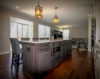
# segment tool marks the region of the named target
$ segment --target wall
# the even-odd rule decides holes
[[[97,43],[100,39],[100,1],[98,0],[96,0],[96,2],[95,12],[96,20],[96,41]]]
[[[0,40],[0,53],[1,51],[1,38]],[[0,29],[1,27],[1,18],[0,20]],[[0,38],[1,36],[1,28],[0,30]],[[1,17],[1,11],[0,13],[0,19]]]
[[[1,16],[0,20],[1,19],[0,29],[2,30],[0,30],[1,34],[0,38],[1,40],[0,39],[1,44],[0,42],[0,49],[1,47],[0,52],[5,52],[9,50],[9,45],[10,47],[9,41],[9,37],[10,33],[9,35],[10,31],[9,26],[10,24],[8,18],[9,20],[9,15],[5,13],[0,12],[2,13],[0,14]]]
[[[69,38],[88,38],[88,26],[82,27],[84,26],[80,27],[82,26],[78,27],[70,27],[68,28],[70,33],[69,36]]]
[[[58,28],[48,23],[46,23],[42,21],[33,19],[33,17],[25,15],[25,14],[14,11],[3,7],[4,8],[0,7],[0,53],[4,53],[10,51],[10,40],[9,42],[10,34],[10,16],[13,17],[14,17],[26,20],[34,22],[33,27],[33,37],[36,38],[38,37],[38,24],[43,24],[44,25],[51,26],[51,29],[58,29]]]

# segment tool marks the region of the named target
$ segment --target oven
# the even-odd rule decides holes
[[[57,65],[60,61],[61,55],[60,56],[61,52],[61,42],[55,42],[53,43],[52,52],[52,66],[53,66]]]
[[[53,46],[52,55],[59,54],[61,51],[61,42],[56,42],[52,44],[54,45]]]

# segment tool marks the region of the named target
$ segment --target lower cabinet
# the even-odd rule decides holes
[[[47,43],[49,44],[42,44],[38,45],[38,49],[37,52],[38,50],[37,55],[36,62],[37,72],[40,73],[45,72],[51,69],[51,43]]]
[[[49,49],[48,51],[44,51],[39,53],[38,55],[37,64],[37,68],[38,66],[37,70],[39,73],[44,72],[50,70],[51,66],[51,55]]]
[[[65,58],[72,55],[72,49],[71,40],[67,40],[69,41],[63,41],[61,45],[61,52],[63,55],[62,59],[63,58]]]
[[[61,52],[63,55],[62,54],[62,59],[66,58],[67,56],[66,45],[65,41],[64,43],[63,41],[61,44]]]
[[[32,43],[27,43],[23,44],[23,67],[25,71],[30,71],[36,73],[40,73],[48,71],[53,67],[60,63],[62,60],[66,58],[66,57],[71,55],[71,46],[70,41],[59,41],[61,42],[57,42],[43,43],[36,44]]]
[[[35,47],[31,45],[24,44],[23,47],[23,70],[27,71],[34,72],[36,71],[35,64],[35,59],[36,57],[34,51],[35,53]]]
[[[53,55],[52,56],[52,67],[56,66],[59,62],[60,64],[61,59],[60,52],[58,52]]]
[[[72,47],[71,40],[68,40],[66,43],[66,44],[67,56],[71,56],[72,54]]]

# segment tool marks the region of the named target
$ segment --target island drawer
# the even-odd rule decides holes
[[[51,44],[49,43],[45,43],[47,44],[42,44],[38,45],[38,50],[43,50],[50,49],[51,48]]]

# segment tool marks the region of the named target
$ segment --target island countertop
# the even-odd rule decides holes
[[[66,40],[61,39],[57,40],[35,40],[23,41],[24,40],[20,41],[19,42],[23,44],[23,43],[30,44],[37,44],[48,43],[59,42],[64,41],[68,41]],[[70,40],[70,39],[69,38],[69,40]]]

